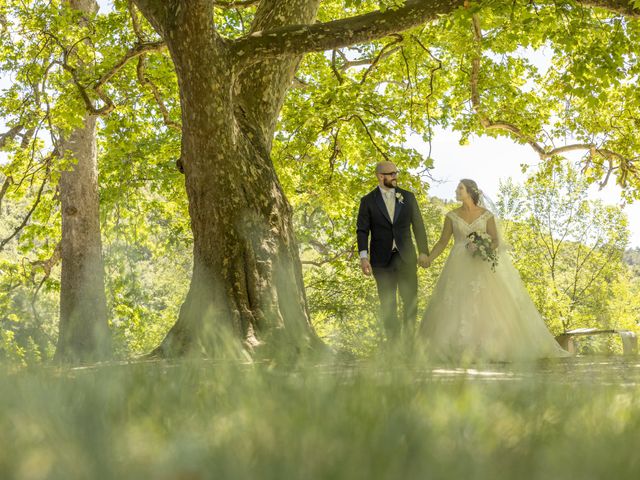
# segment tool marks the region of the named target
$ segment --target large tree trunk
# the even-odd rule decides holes
[[[62,263],[60,305],[60,319],[58,341],[55,357],[57,361],[91,361],[106,358],[111,350],[108,326],[100,227],[96,140],[96,117],[87,113],[83,120],[84,126],[75,130],[62,142],[62,152],[74,161],[73,167],[62,172],[59,185],[62,215]],[[70,6],[88,14],[96,13],[97,7],[95,0],[70,0]]]
[[[221,356],[238,353],[242,344],[251,349],[263,345],[281,350],[290,347],[295,351],[321,344],[311,325],[307,308],[298,251],[292,224],[292,212],[279,183],[270,156],[270,139],[285,94],[298,61],[294,59],[254,69],[251,75],[243,75],[239,80],[225,42],[216,34],[213,25],[212,1],[197,0],[182,8],[151,1],[136,1],[142,11],[165,39],[175,65],[180,89],[183,131],[181,159],[184,169],[194,243],[194,269],[189,292],[180,312],[178,320],[156,352],[167,356],[205,349],[209,355]],[[277,2],[270,2],[272,10],[259,8],[256,21],[277,12]],[[303,8],[307,21],[314,17],[317,4],[311,9]],[[271,85],[276,77],[286,84]],[[261,103],[252,101],[251,97],[261,97]]]

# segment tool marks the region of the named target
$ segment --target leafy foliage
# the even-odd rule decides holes
[[[629,296],[636,288],[622,257],[627,240],[626,216],[620,207],[606,206],[600,202],[586,199],[588,184],[573,167],[557,164],[548,170],[543,169],[530,177],[523,187],[507,182],[501,185],[499,206],[506,221],[506,234],[513,248],[514,260],[538,308],[556,333],[579,327],[618,328],[636,328],[637,318],[634,314],[640,305]]]

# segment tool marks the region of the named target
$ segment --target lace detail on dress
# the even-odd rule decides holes
[[[476,226],[482,220],[488,220],[493,214],[487,210],[484,212],[471,222],[469,223],[464,220],[461,216],[454,211],[447,212],[448,217],[459,224],[463,227],[471,228]]]
[[[467,241],[467,237],[471,232],[486,233],[487,229],[487,221],[492,217],[492,213],[487,210],[471,222],[468,223],[453,211],[447,212],[447,217],[451,220],[452,224],[454,240],[455,246],[465,245]]]

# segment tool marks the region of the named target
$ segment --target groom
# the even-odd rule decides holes
[[[405,337],[412,338],[417,316],[417,262],[426,267],[429,250],[425,229],[416,199],[413,193],[397,187],[397,167],[391,162],[386,161],[376,164],[377,187],[361,199],[357,221],[357,238],[361,269],[366,276],[373,274],[376,281],[384,326],[389,340],[397,340],[403,328]],[[397,295],[398,291],[403,303],[403,313],[402,324],[398,321],[397,306]],[[410,231],[413,230],[420,254],[418,259]],[[369,248],[369,235],[371,239]]]

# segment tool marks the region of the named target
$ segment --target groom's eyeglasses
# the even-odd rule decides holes
[[[380,172],[380,174],[387,176],[397,176],[398,174],[397,170],[392,172]]]

